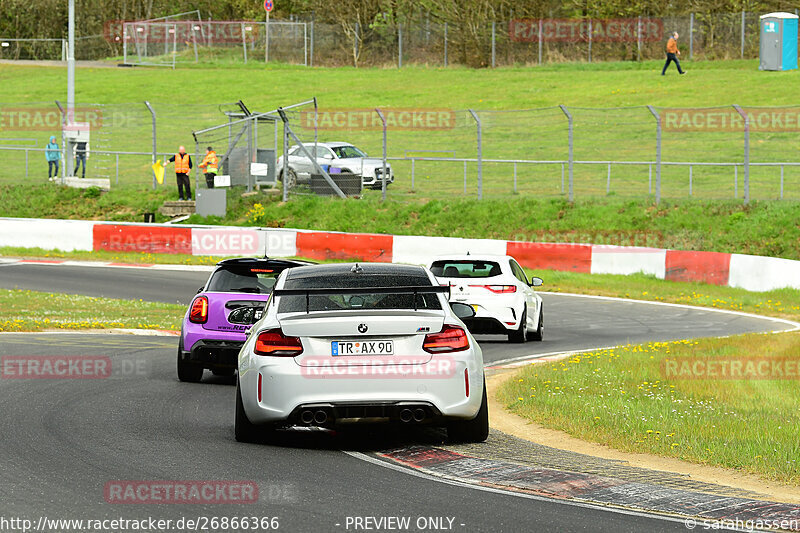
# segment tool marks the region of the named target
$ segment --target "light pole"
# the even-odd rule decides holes
[[[75,31],[75,8],[74,4],[75,0],[69,0],[68,15],[68,32],[67,77],[67,93],[67,119],[68,123],[74,122],[75,86],[75,58],[74,53]]]

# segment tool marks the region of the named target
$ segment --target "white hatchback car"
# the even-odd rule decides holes
[[[542,285],[542,279],[534,277],[529,281],[523,269],[513,257],[497,255],[468,255],[439,256],[429,267],[440,283],[451,286],[450,301],[469,304],[475,311],[475,316],[463,320],[473,334],[506,334],[511,342],[524,342],[528,340],[542,341],[544,330],[542,300],[532,287]]]
[[[446,427],[450,441],[480,442],[488,438],[488,415],[481,349],[458,316],[471,317],[475,313],[468,305],[448,303],[448,287],[442,287],[428,269],[413,265],[359,263],[304,266],[283,271],[277,280],[263,317],[249,330],[248,339],[239,353],[234,435],[238,441],[253,441],[269,436],[274,429],[295,426],[332,426],[340,422],[383,421],[401,424],[432,424]]]
[[[342,142],[321,142],[316,144],[312,143],[302,143],[306,150],[312,155],[316,155],[317,163],[324,168],[328,168],[331,173],[334,168],[338,172],[355,174],[361,176],[363,187],[382,188],[383,162],[381,158],[370,158],[361,150],[350,143]],[[311,160],[305,156],[298,146],[294,145],[288,150],[288,187],[292,188],[298,183],[309,183],[312,174],[317,172]],[[282,155],[277,160],[278,179],[282,181],[284,165]],[[386,162],[386,169],[388,177],[387,185],[394,181],[394,176],[390,163]]]

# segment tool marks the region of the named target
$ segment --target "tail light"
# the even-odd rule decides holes
[[[289,357],[293,357],[299,355],[303,352],[303,347],[299,337],[285,336],[280,329],[271,329],[260,333],[257,337],[254,350],[256,354],[264,356]]]
[[[462,351],[469,348],[469,343],[468,338],[464,329],[458,326],[452,325],[445,325],[441,331],[437,333],[431,333],[426,335],[423,343],[423,349],[427,352],[436,354],[441,353]]]
[[[503,293],[514,293],[517,289],[515,285],[470,285],[470,287],[477,287],[486,289],[494,293],[500,294]]]
[[[206,296],[198,296],[192,303],[189,316],[190,322],[197,323],[206,323],[208,319],[208,301]]]

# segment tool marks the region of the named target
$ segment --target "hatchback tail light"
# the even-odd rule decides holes
[[[477,287],[486,289],[494,293],[500,294],[503,293],[514,293],[517,289],[515,285],[470,285],[470,287]]]
[[[208,301],[206,296],[199,296],[193,301],[190,309],[189,320],[193,323],[206,323],[208,319]]]
[[[423,343],[423,349],[427,352],[436,354],[441,353],[462,351],[469,348],[469,341],[464,329],[459,326],[453,325],[445,325],[441,331],[437,333],[431,333],[426,335]]]
[[[303,347],[299,337],[285,336],[279,328],[261,332],[257,337],[254,350],[256,354],[264,356],[289,357],[293,357],[299,355],[303,352]]]

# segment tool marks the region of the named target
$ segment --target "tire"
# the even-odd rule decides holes
[[[183,360],[181,356],[183,349],[183,344],[181,339],[178,347],[177,364],[177,371],[178,379],[182,382],[187,382],[196,383],[201,381],[204,368],[200,365],[187,361]]]
[[[297,183],[297,177],[296,173],[292,168],[288,168],[287,175],[288,173],[287,188],[291,190],[296,187]],[[280,173],[279,181],[283,182],[283,172]]]
[[[540,308],[538,326],[536,330],[532,332],[528,332],[527,340],[542,341],[543,339],[544,328],[543,319],[543,308]]]
[[[524,309],[520,323],[518,329],[508,334],[508,338],[509,342],[516,343],[524,343],[527,339],[528,335],[527,322],[527,309]]]
[[[236,441],[252,443],[258,441],[259,435],[259,428],[250,422],[244,410],[243,405],[239,381],[237,379],[236,394],[235,419],[234,424],[234,433]]]
[[[488,409],[488,403],[485,382],[484,382],[482,402],[476,417],[471,420],[453,422],[447,425],[448,441],[452,443],[475,443],[484,442],[488,437],[489,432]]]
[[[211,369],[213,375],[226,377],[233,376],[235,372],[235,368],[218,368],[216,369]]]

